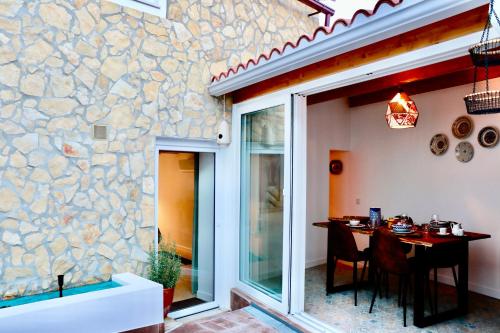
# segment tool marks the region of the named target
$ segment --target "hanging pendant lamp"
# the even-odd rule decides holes
[[[413,100],[404,92],[401,89],[392,99],[388,104],[386,115],[386,120],[389,127],[396,129],[412,128],[416,126],[419,114],[416,106]]]
[[[472,94],[465,96],[464,99],[466,106],[467,112],[472,115],[500,113],[500,90],[489,90],[489,74],[488,72],[489,66],[495,66],[500,65],[500,39],[493,39],[489,40],[489,34],[493,16],[500,27],[500,21],[494,9],[494,0],[490,0],[489,14],[481,37],[480,42],[470,47],[469,52],[474,66],[474,77],[473,90]],[[477,78],[477,74],[478,68],[484,68],[485,72],[485,77],[486,87],[485,91],[476,92]]]

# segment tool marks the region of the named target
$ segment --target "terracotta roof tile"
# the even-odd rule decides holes
[[[372,10],[363,9],[359,9],[355,11],[351,19],[346,20],[341,18],[334,21],[331,27],[319,27],[310,35],[301,35],[296,42],[289,41],[280,48],[273,48],[269,53],[263,53],[256,58],[248,60],[247,62],[238,64],[238,65],[230,68],[226,71],[212,77],[212,82],[216,82],[236,74],[240,71],[249,69],[250,67],[255,66],[262,62],[268,62],[271,58],[284,55],[289,49],[295,49],[302,46],[305,43],[311,43],[320,37],[318,36],[326,36],[332,34],[338,25],[345,25],[343,26],[348,27],[354,22],[358,16],[362,14],[366,17],[370,17],[376,13],[382,4],[387,4],[394,7],[400,4],[404,0],[379,0]]]

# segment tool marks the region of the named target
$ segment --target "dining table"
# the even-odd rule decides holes
[[[423,231],[417,230],[412,235],[398,235],[399,240],[403,243],[410,244],[415,247],[415,259],[416,265],[415,270],[414,283],[413,322],[415,326],[421,328],[464,315],[468,313],[468,278],[469,242],[484,239],[491,238],[491,235],[480,233],[465,231],[463,236],[445,235],[447,236],[439,235],[431,231]],[[456,307],[445,311],[431,314],[425,314],[425,283],[428,272],[428,265],[426,265],[426,249],[432,248],[433,252],[439,251],[453,245],[454,255],[458,256],[458,271],[457,302]],[[330,240],[333,238],[329,234],[327,246],[327,256],[326,289],[328,294],[333,291],[334,258],[332,257],[333,245]],[[346,219],[329,218],[329,220],[324,222],[316,222],[312,224],[316,227],[323,228],[329,233],[333,232],[333,228],[328,227],[333,223],[345,223],[349,225]],[[369,246],[372,247],[372,243],[374,228],[368,226],[364,227],[350,227],[351,231],[356,234],[364,234],[369,236]],[[373,266],[369,264],[369,281],[373,281]],[[378,228],[387,228],[385,225]]]

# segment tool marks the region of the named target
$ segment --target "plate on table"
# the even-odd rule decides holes
[[[366,226],[366,224],[350,225],[349,223],[345,224],[351,228],[365,228]]]
[[[435,235],[437,237],[446,237],[451,235],[452,234],[448,232],[446,233],[436,233],[432,234]]]
[[[402,231],[398,231],[392,230],[393,233],[399,235],[405,235],[415,233],[415,231],[414,230]]]

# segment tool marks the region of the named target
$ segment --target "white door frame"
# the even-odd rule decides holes
[[[289,87],[233,105],[236,110],[241,106],[261,103],[265,100],[294,95],[305,96],[382,77],[404,71],[460,57],[468,54],[468,48],[479,40],[482,32],[476,32],[434,45],[429,46],[333,74]],[[292,213],[292,267],[290,280],[292,291],[290,312],[295,320],[316,331],[333,331],[331,327],[304,313],[305,250],[306,246],[305,230],[307,205],[305,196],[307,185],[307,170],[305,161],[307,160],[307,107],[304,98],[295,97],[293,105],[293,160],[292,165],[293,173],[292,196],[293,200]],[[493,38],[499,38],[500,31],[492,30]],[[240,178],[234,178],[236,182]]]
[[[224,291],[227,287],[224,282],[224,256],[223,241],[222,226],[219,221],[223,221],[224,207],[223,188],[225,184],[223,176],[224,170],[223,154],[219,146],[214,141],[186,139],[166,138],[157,137],[155,145],[155,230],[158,230],[158,195],[159,155],[160,151],[193,152],[199,152],[214,153],[215,157],[215,187],[214,228],[214,301],[205,303],[184,309],[169,313],[169,317],[176,319],[204,311],[216,308],[222,304],[226,305],[228,301]],[[158,242],[158,233],[155,231],[155,246]]]
[[[240,103],[233,106],[232,117],[233,124],[232,129],[233,162],[235,173],[234,189],[233,212],[233,219],[237,225],[237,232],[234,237],[236,241],[234,250],[236,254],[235,267],[235,285],[241,290],[263,303],[284,314],[289,314],[290,275],[289,266],[290,260],[291,214],[290,209],[286,209],[291,205],[291,147],[291,140],[289,139],[291,135],[291,95],[285,94],[274,95],[272,98],[255,99],[247,103]],[[278,105],[284,105],[285,112],[284,149],[285,153],[284,166],[284,184],[283,195],[284,199],[283,226],[282,295],[282,300],[281,302],[263,293],[240,281],[239,274],[240,265],[239,254],[240,246],[239,242],[240,236],[240,200],[241,164],[240,160],[241,146],[241,116],[245,114],[269,108]]]

